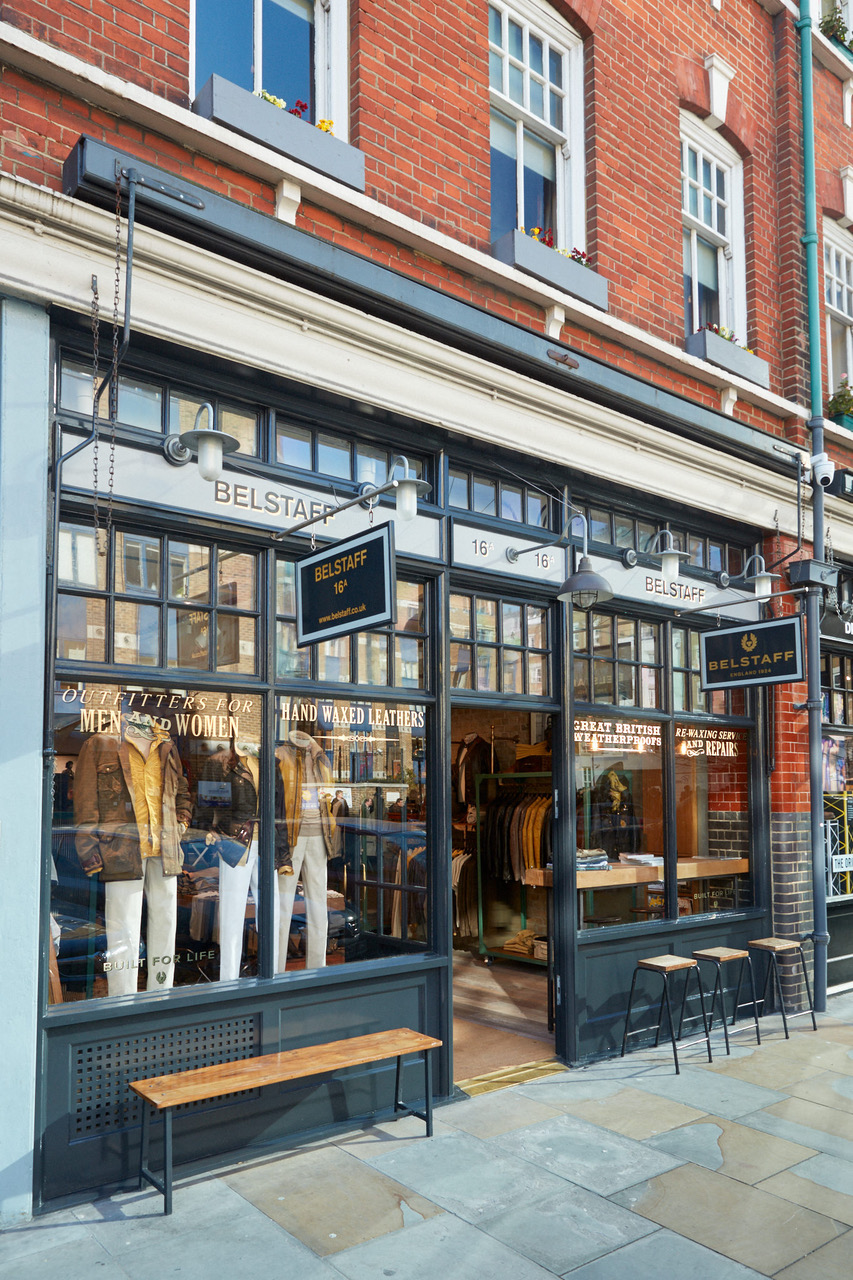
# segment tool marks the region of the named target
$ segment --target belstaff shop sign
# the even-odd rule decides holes
[[[297,642],[300,647],[353,632],[393,623],[396,618],[396,578],[393,522],[388,522],[365,533],[338,542],[299,561],[296,566]]]
[[[701,657],[701,687],[706,690],[798,681],[804,678],[803,659],[802,618],[798,616],[703,633],[700,637]]]

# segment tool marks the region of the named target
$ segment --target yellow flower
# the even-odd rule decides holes
[[[319,119],[316,126],[322,131],[327,133],[332,134],[333,130],[333,121],[329,119]]]

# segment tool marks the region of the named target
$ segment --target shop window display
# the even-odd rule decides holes
[[[306,967],[313,968],[327,964],[327,914],[322,904],[334,898],[353,912],[358,940],[348,953],[354,958],[370,958],[428,942],[426,903],[429,864],[427,826],[425,749],[428,713],[425,708],[396,703],[310,699],[279,695],[276,705],[276,849],[287,848],[292,870],[281,883],[281,952],[283,956],[297,883],[302,885],[306,906],[304,949]]]
[[[684,723],[675,724],[673,761],[674,800],[671,806],[666,801],[667,736],[661,724],[581,717],[575,723],[577,859],[580,925],[587,928],[731,910],[751,905],[749,818],[748,813],[749,740],[746,730]],[[677,903],[667,904],[665,885],[673,852],[676,860]]]
[[[168,689],[85,682],[59,685],[55,695],[56,774],[52,838],[51,969],[63,999],[126,995],[257,974],[257,929],[262,700],[256,695]]]
[[[427,875],[425,709],[395,704],[278,700],[274,760],[267,760],[262,744],[262,699],[257,693],[130,686],[95,682],[61,682],[55,692],[55,764],[49,952],[52,1002],[121,996],[263,975],[259,947],[260,909],[266,885],[272,889],[271,974],[362,959],[425,944]],[[264,830],[262,792],[272,782],[273,829]]]

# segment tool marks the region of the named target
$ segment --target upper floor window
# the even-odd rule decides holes
[[[732,330],[744,341],[746,321],[742,165],[736,152],[716,133],[694,117],[681,114],[681,156],[685,333],[689,335],[710,324]]]
[[[304,103],[302,118],[315,124],[320,118],[333,119],[335,135],[345,138],[347,113],[346,72],[346,0],[195,0],[194,81],[196,94],[214,73],[252,92],[263,91],[285,102],[289,111]]]
[[[825,314],[828,388],[830,395],[837,390],[842,378],[849,378],[853,370],[853,237],[834,223],[824,223],[824,277],[826,310]]]
[[[524,0],[515,0],[511,8],[501,3],[489,4],[491,132],[491,239],[495,242],[510,230],[540,228],[544,236],[550,231],[556,248],[570,248],[584,237],[582,42],[552,11]]]

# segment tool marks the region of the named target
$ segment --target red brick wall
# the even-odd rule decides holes
[[[49,3],[40,3],[36,0],[17,0],[16,4],[0,4],[0,20],[112,74],[125,79],[173,102],[188,104],[189,0],[174,4],[167,0],[156,0],[152,5],[123,0],[118,4],[108,4],[100,0],[53,0]]]

